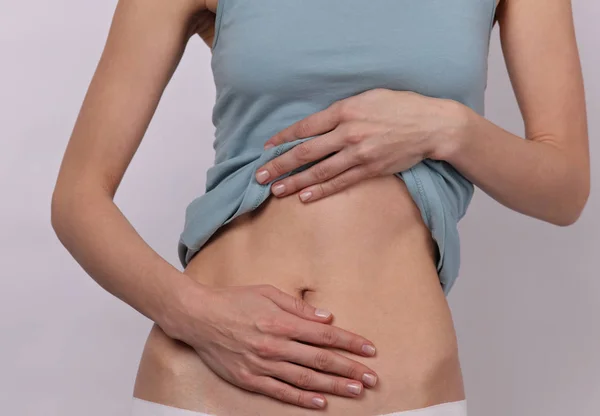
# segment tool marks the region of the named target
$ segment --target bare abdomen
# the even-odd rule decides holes
[[[332,415],[373,415],[423,407],[464,398],[455,334],[449,309],[435,270],[436,251],[435,244],[404,184],[398,177],[390,175],[366,180],[332,196],[307,204],[300,202],[296,194],[280,199],[272,196],[256,210],[241,216],[219,230],[190,262],[184,273],[204,284],[214,286],[271,284],[318,307],[326,308],[335,315],[332,324],[367,337],[376,345],[377,356],[369,358],[338,351],[368,365],[378,373],[379,379],[376,388],[365,389],[359,398],[346,398],[325,394],[329,403],[324,413]],[[169,339],[155,324],[148,339],[140,365],[134,395],[140,398],[173,406],[220,415],[304,415],[311,411],[243,390],[226,382],[214,374],[186,344]]]

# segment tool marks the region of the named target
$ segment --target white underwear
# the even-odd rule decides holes
[[[160,404],[133,397],[131,416],[217,416],[210,414],[187,410]],[[377,416],[467,416],[467,411],[466,400],[459,400],[461,401],[449,402],[422,408],[405,411],[395,412]]]

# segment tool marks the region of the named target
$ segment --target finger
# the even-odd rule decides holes
[[[325,309],[314,307],[304,300],[298,297],[293,296],[273,286],[267,286],[262,293],[283,310],[299,317],[313,321],[322,322],[329,322],[332,316],[331,312]]]
[[[375,353],[375,348],[372,342],[361,336],[335,326],[324,324],[316,322],[299,321],[293,325],[293,333],[287,333],[290,338],[316,345],[324,346],[342,349],[357,354],[364,356],[373,356]]]
[[[375,385],[377,381],[377,376],[376,372],[365,365],[333,351],[309,345],[298,343],[294,343],[295,345],[282,349],[283,353],[281,356],[286,361],[295,363],[312,369],[337,375],[351,379],[360,381],[365,385],[371,387]]]
[[[326,404],[325,397],[319,394],[308,391],[301,390],[269,376],[258,376],[250,381],[251,385],[249,390],[263,394],[284,402],[306,408],[317,409],[324,408]]]
[[[316,391],[333,394],[345,397],[357,397],[363,392],[363,384],[355,380],[326,374],[307,368],[287,362],[272,362],[268,371],[270,375],[305,390]]]
[[[339,131],[335,130],[328,133],[303,142],[298,144],[288,151],[264,164],[256,170],[256,180],[260,183],[265,183],[302,166],[325,157],[330,154],[338,151],[344,147],[342,134]]]
[[[278,197],[282,197],[294,193],[300,189],[313,185],[322,183],[333,178],[354,166],[356,163],[354,159],[350,157],[348,152],[342,150],[334,155],[315,164],[309,168],[295,175],[291,175],[284,179],[273,184],[271,188],[273,193]]]
[[[280,131],[270,138],[265,143],[265,148],[269,148],[269,144],[275,146],[285,142],[289,142],[298,139],[322,134],[333,130],[341,121],[341,101],[336,101],[325,109],[314,113]]]
[[[328,180],[314,185],[302,190],[299,194],[299,198],[304,202],[313,201],[326,197],[349,187],[364,179],[371,177],[372,173],[366,165],[356,165],[351,168]],[[301,188],[307,185],[302,184],[298,187]]]

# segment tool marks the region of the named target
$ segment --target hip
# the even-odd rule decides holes
[[[402,180],[394,175],[366,180],[321,200],[304,205],[295,194],[284,198],[271,197],[255,210],[240,216],[218,230],[189,263],[184,273],[203,284],[217,286],[271,284],[318,307],[330,310],[334,315],[333,325],[362,335],[374,342],[378,352],[375,357],[360,357],[341,351],[335,351],[363,362],[378,372],[379,381],[375,389],[369,389],[359,398],[328,397],[327,413],[353,415],[370,411],[374,414],[424,407],[464,398],[455,334],[449,309],[436,272],[437,248]],[[141,363],[134,396],[192,410],[219,414],[242,408],[248,414],[302,415],[305,410],[239,389],[216,376],[188,346],[168,338],[156,325],[149,336]]]

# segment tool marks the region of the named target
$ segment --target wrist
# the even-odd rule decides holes
[[[188,318],[192,316],[198,316],[194,312],[199,306],[204,304],[209,290],[206,286],[195,281],[184,273],[178,272],[178,276],[174,277],[170,285],[168,293],[164,297],[160,311],[155,321],[168,336],[174,339],[181,340],[187,332],[188,322]]]
[[[441,113],[439,118],[443,121],[438,132],[435,134],[426,157],[431,159],[451,162],[456,154],[460,153],[463,146],[468,138],[468,132],[472,119],[471,115],[472,111],[470,108],[457,101],[449,99],[440,99],[440,109]]]

